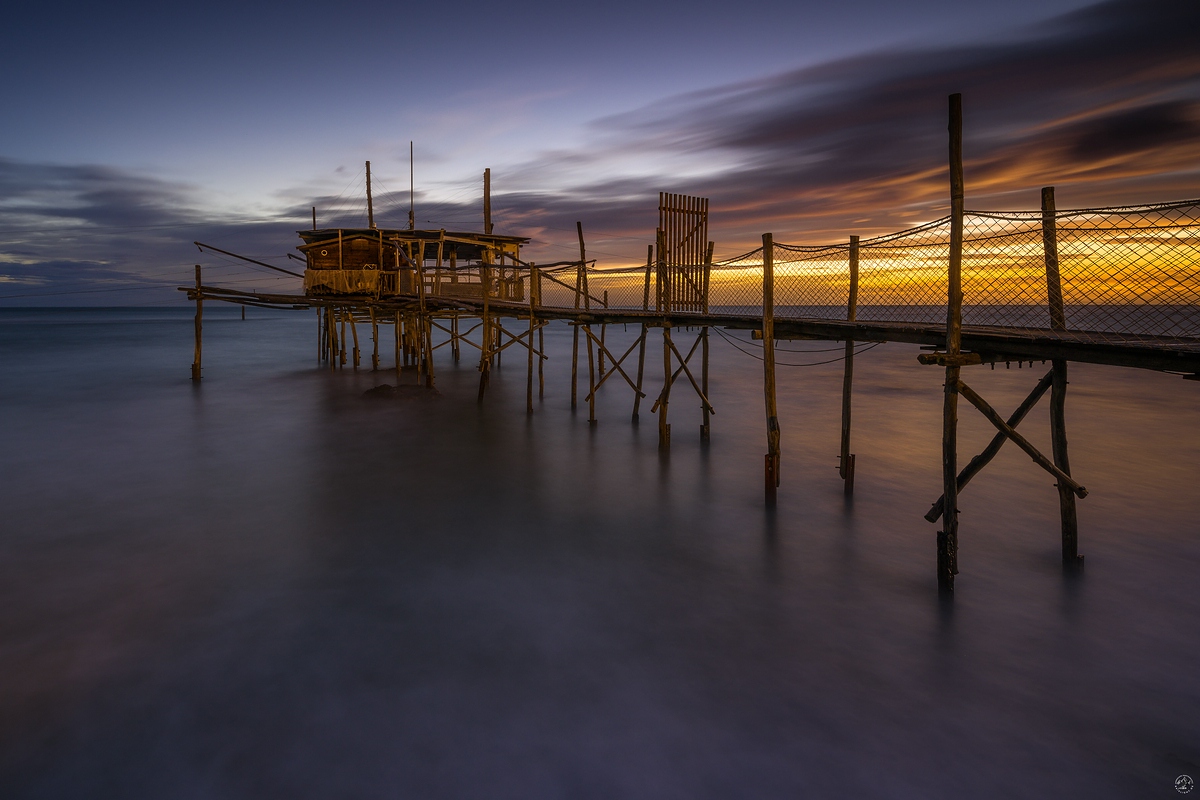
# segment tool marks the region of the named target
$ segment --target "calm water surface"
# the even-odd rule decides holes
[[[569,329],[551,328],[545,398],[525,416],[525,358],[510,348],[482,408],[475,403],[476,369],[438,350],[437,392],[363,393],[397,374],[317,368],[314,314],[220,309],[206,314],[204,384],[190,384],[191,320],[186,310],[0,311],[0,504],[0,797],[246,798],[1173,797],[1176,775],[1200,776],[1200,494],[1200,385],[1160,374],[1073,364],[1068,416],[1073,472],[1092,493],[1079,504],[1085,575],[1066,578],[1059,567],[1057,495],[1050,479],[1011,445],[963,494],[959,588],[951,604],[937,599],[933,527],[921,517],[940,492],[940,374],[902,344],[878,347],[857,359],[855,406],[856,497],[847,503],[836,475],[841,364],[780,370],[784,480],[776,513],[764,511],[761,364],[714,338],[712,444],[699,444],[699,402],[681,387],[672,395],[673,452],[660,458],[652,416],[630,425],[631,393],[615,378],[602,389],[597,427],[569,409]],[[1035,370],[970,368],[965,378],[1006,414],[1043,373]],[[986,422],[964,404],[963,459],[991,438]],[[1049,449],[1045,404],[1021,428]],[[838,354],[780,352],[779,361],[809,364]],[[647,373],[661,382],[661,345],[651,344]],[[634,332],[609,328],[610,342],[629,342]],[[793,350],[830,348],[828,343],[783,344]]]

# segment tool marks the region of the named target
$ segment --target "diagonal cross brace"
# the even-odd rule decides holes
[[[957,491],[961,492],[974,476],[980,472],[995,456],[1008,438],[1004,432],[998,432],[983,451],[972,459],[957,477]],[[1042,378],[1029,395],[1007,420],[1008,426],[1015,428],[1040,400],[1052,383],[1053,369]],[[944,496],[940,496],[925,517],[929,522],[934,523],[941,517],[944,509]]]
[[[701,399],[710,412],[715,415],[715,411],[704,394],[697,385],[686,365],[695,352],[703,337],[697,337],[686,358],[682,357],[672,341],[668,339],[668,344],[680,362],[680,367],[674,372],[656,400],[650,412],[655,412],[668,394],[674,383],[680,375],[686,373]]]
[[[443,346],[450,344],[457,338],[460,342],[464,342],[468,345],[472,346],[479,350],[483,349],[480,345],[476,344],[467,337],[473,332],[482,326],[482,322],[476,324],[466,331],[458,334],[432,320],[431,324],[435,327],[450,335],[451,339],[435,345],[432,349],[436,350]]]
[[[1087,490],[1056,466],[995,412],[986,401],[963,382],[959,381],[957,386],[958,392],[980,411],[993,425],[1016,444],[1040,466],[1058,479],[1060,486],[1065,486],[1081,499],[1087,496]]]
[[[671,339],[667,340],[672,350],[681,363],[680,367],[687,376],[697,394],[700,398],[704,406],[710,414],[715,414],[715,410],[690,371],[687,366],[687,362],[695,351],[698,344],[702,341],[702,337],[697,337],[696,343],[694,343],[689,354],[688,359],[683,359],[679,351],[676,347]]]
[[[532,350],[540,359],[548,359],[548,356],[540,352],[533,346],[531,334],[548,324],[547,322],[540,322],[531,330],[515,335],[510,332],[498,324],[496,326],[499,331],[508,336],[510,340],[491,351],[494,354],[499,353],[516,343]],[[524,340],[526,336],[530,336],[530,340],[527,344]]]
[[[615,358],[611,352],[605,346],[591,331],[589,326],[582,326],[585,333],[598,347],[601,353],[608,355],[613,367],[626,381],[639,397],[646,397],[645,393],[641,392],[621,367],[622,363],[638,345],[642,341],[641,337],[634,341],[620,359]],[[590,393],[584,398],[585,402],[590,400],[594,394],[614,372],[610,371],[603,375]]]

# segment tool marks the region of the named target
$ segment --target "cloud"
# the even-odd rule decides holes
[[[271,218],[260,220],[230,219],[220,220],[201,210],[195,187],[109,167],[90,165],[31,164],[0,159],[0,301],[7,305],[70,305],[79,303],[126,304],[168,304],[181,301],[175,286],[191,282],[195,262],[207,264],[213,277],[257,281],[257,285],[277,287],[279,283],[269,271],[257,271],[198,253],[192,240],[211,241],[229,249],[282,263],[286,245],[295,237],[296,222]]]
[[[1200,54],[1194,32],[1200,28],[1200,4],[1163,0],[1118,0],[1071,13],[1034,30],[1023,30],[998,43],[879,52],[686,95],[597,122],[597,145],[586,159],[596,171],[630,153],[655,153],[667,164],[704,161],[718,166],[679,178],[667,171],[576,186],[567,196],[591,198],[618,231],[652,236],[653,200],[658,189],[710,196],[717,237],[737,247],[749,244],[764,230],[798,238],[881,232],[940,215],[947,204],[946,97],[954,91],[964,94],[966,171],[969,207],[1036,207],[1038,187],[1057,183],[1061,205],[1111,204],[1177,198],[1180,192],[1195,194],[1200,165]],[[517,171],[524,181],[579,168],[579,154],[549,154]],[[513,195],[515,220],[562,219],[553,198],[542,195],[534,207],[526,196]],[[642,208],[608,209],[610,198],[640,199]],[[852,223],[867,218],[866,229]]]

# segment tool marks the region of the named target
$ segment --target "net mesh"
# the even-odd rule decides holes
[[[1066,329],[1051,335],[1104,343],[1200,347],[1200,200],[1144,206],[1060,211],[1052,217]],[[1052,327],[1043,213],[1039,212],[965,212],[962,265],[963,325],[1050,332]],[[859,242],[857,319],[916,326],[945,326],[950,219],[944,218],[904,231]],[[851,281],[849,244],[812,246],[775,243],[773,250],[775,314],[778,318],[846,320]],[[645,267],[612,270],[590,268],[583,277],[575,266],[543,272],[542,305],[574,308],[576,280],[587,284],[587,296],[580,295],[580,306],[655,310],[655,275]],[[717,316],[759,314],[762,308],[763,249],[757,249],[710,265],[709,313]]]

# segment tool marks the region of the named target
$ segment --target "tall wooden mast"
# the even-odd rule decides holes
[[[365,163],[366,187],[368,222],[370,229],[376,229],[373,213],[373,203],[371,181],[371,163],[368,159]]]

